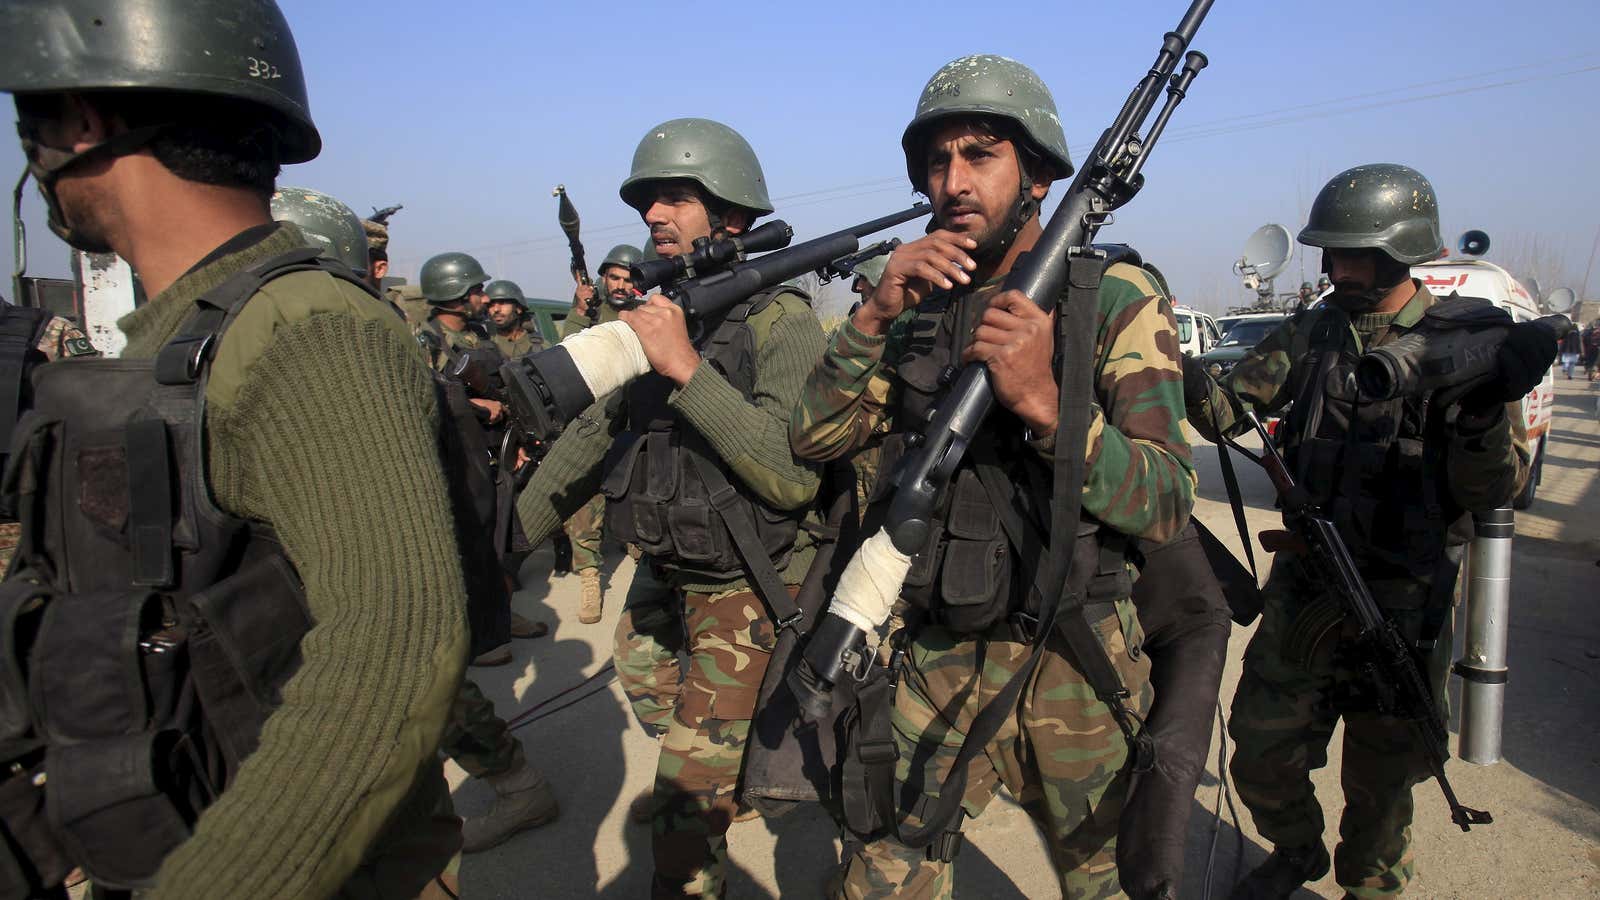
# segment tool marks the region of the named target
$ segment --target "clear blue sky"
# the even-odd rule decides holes
[[[897,140],[924,82],[943,62],[970,52],[1005,53],[1034,67],[1054,91],[1075,157],[1084,153],[1154,57],[1161,34],[1177,22],[1183,0],[1106,3],[728,3],[656,4],[280,0],[296,34],[325,148],[319,160],[287,169],[280,182],[329,191],[363,213],[398,201],[391,254],[399,273],[412,278],[427,255],[457,248],[476,253],[493,275],[517,279],[531,295],[567,297],[571,284],[550,188],[564,182],[581,210],[591,261],[619,241],[641,242],[645,230],[615,194],[637,141],[654,124],[680,115],[714,117],[742,131],[760,154],[777,207],[801,239],[898,209],[913,201]],[[1591,0],[1312,3],[1219,0],[1195,44],[1212,59],[1146,171],[1148,187],[1100,238],[1132,243],[1165,270],[1182,300],[1213,308],[1245,298],[1229,269],[1248,234],[1264,222],[1280,222],[1296,232],[1315,189],[1343,167],[1370,161],[1402,161],[1426,172],[1440,193],[1446,235],[1481,227],[1496,241],[1489,258],[1505,260],[1534,242],[1565,261],[1568,283],[1578,286],[1600,223],[1600,181],[1594,166],[1600,129],[1590,111],[1600,84],[1600,12]],[[35,272],[64,272],[64,249],[44,230],[38,199],[29,198]],[[2,141],[0,171],[17,172],[23,164],[14,141]],[[1278,286],[1300,278],[1298,257]]]

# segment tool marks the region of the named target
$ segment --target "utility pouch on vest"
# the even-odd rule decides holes
[[[969,634],[987,630],[1010,612],[1008,601],[1012,592],[1012,568],[1009,542],[1001,527],[1000,518],[976,471],[970,469],[959,472],[954,482],[946,521],[946,535],[939,587],[932,610],[933,618],[957,632]]]

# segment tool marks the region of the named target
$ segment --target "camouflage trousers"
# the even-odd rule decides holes
[[[598,494],[564,523],[564,529],[572,548],[572,570],[577,572],[600,568],[603,562],[601,547],[605,506],[605,496]]]
[[[1115,850],[1119,819],[1128,788],[1128,746],[1108,707],[1099,700],[1068,656],[1058,635],[1053,636],[1016,709],[983,753],[971,762],[963,805],[966,816],[977,817],[1003,783],[1044,832],[1063,895],[1072,899],[1120,896]],[[906,814],[905,827],[920,827],[919,811],[937,795],[974,719],[1029,657],[1030,645],[1012,640],[1009,626],[1000,626],[985,637],[961,639],[940,627],[923,627],[911,645],[894,704],[893,725],[900,754],[895,781],[920,791],[922,796]],[[953,863],[928,859],[926,851],[909,849],[889,838],[869,843],[846,862],[841,895],[854,900],[871,897],[949,898],[953,892]],[[1141,714],[1150,707],[1149,663],[1142,651],[1142,636],[1131,601],[1124,600],[1094,625]]]
[[[648,563],[641,561],[637,568],[614,633],[613,658],[619,682],[641,727],[653,737],[660,738],[668,729],[680,695],[682,674],[678,656],[685,646],[682,610],[674,591],[656,574]]]
[[[497,715],[493,704],[471,679],[464,679],[452,708],[440,746],[441,751],[474,778],[502,774],[518,767],[525,760],[522,745],[511,735],[506,722]]]
[[[632,592],[617,633],[616,659],[619,676],[642,724],[662,739],[654,788],[652,824],[653,897],[725,896],[726,833],[737,810],[736,796],[750,722],[776,637],[762,601],[747,591],[723,596],[682,594],[682,620],[665,604],[648,605]],[[683,668],[676,650],[680,647],[688,652],[688,666]]]
[[[0,523],[0,575],[8,569],[10,561],[20,541],[21,527],[19,523],[12,522],[8,523]]]
[[[1345,800],[1333,868],[1340,887],[1355,897],[1384,897],[1402,893],[1417,869],[1409,845],[1413,787],[1430,776],[1426,759],[1405,720],[1379,713],[1363,696],[1367,679],[1341,651],[1355,632],[1349,621],[1339,622],[1336,601],[1322,595],[1280,553],[1264,591],[1265,605],[1262,620],[1248,647],[1229,721],[1229,733],[1236,744],[1229,771],[1261,834],[1278,847],[1302,847],[1322,842],[1325,822],[1309,773],[1327,765],[1327,747],[1341,715],[1345,725],[1340,778]],[[1371,591],[1405,632],[1407,620],[1420,617],[1427,588],[1419,585],[1389,586],[1373,582]],[[1448,619],[1426,672],[1441,715],[1453,635]],[[1334,631],[1319,643],[1307,639],[1332,620]]]

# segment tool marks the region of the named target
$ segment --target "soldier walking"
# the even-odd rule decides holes
[[[1053,183],[1073,172],[1053,97],[1034,71],[1013,60],[981,54],[952,61],[928,81],[902,139],[909,181],[935,208],[932,232],[895,250],[874,290],[839,330],[807,382],[790,427],[795,453],[812,461],[844,458],[884,432],[882,471],[889,472],[953,381],[948,373],[961,363],[986,363],[999,402],[958,471],[930,544],[918,553],[904,592],[907,658],[894,701],[895,797],[908,826],[919,827],[978,714],[1030,656],[1034,631],[1028,596],[1040,558],[1020,551],[1047,527],[1059,399],[1053,374],[1053,318],[1021,293],[1002,290],[1005,276],[1043,234],[1037,211]],[[1016,707],[972,763],[962,807],[976,817],[1003,783],[1045,832],[1064,897],[1117,897],[1116,839],[1136,721],[1150,703],[1140,624],[1129,596],[1133,571],[1127,554],[1135,537],[1164,541],[1184,526],[1193,501],[1195,477],[1180,426],[1183,399],[1174,322],[1158,286],[1138,265],[1116,262],[1105,270],[1095,321],[1094,397],[1077,552],[1101,564],[1072,567],[1086,609],[1071,617],[1107,663],[1128,700],[1116,710],[1096,696],[1111,696],[1067,649],[1060,627],[1045,637],[1044,655]],[[911,849],[888,837],[852,847],[834,894],[849,897],[949,897],[952,861],[961,843],[960,815],[929,848]],[[893,487],[879,478],[873,500],[885,500]]]
[[[645,560],[671,588],[670,601],[648,624],[633,616],[631,629],[650,631],[658,646],[685,649],[690,664],[663,659],[657,683],[682,681],[674,704],[656,727],[664,732],[654,791],[652,841],[655,897],[723,895],[727,832],[736,810],[735,796],[753,709],[776,638],[774,608],[789,604],[813,554],[797,528],[820,483],[815,469],[792,458],[786,421],[808,370],[823,348],[823,335],[804,295],[780,286],[754,295],[715,320],[697,323],[699,338],[692,341],[682,308],[657,295],[617,316],[635,329],[654,372],[593,406],[555,443],[519,500],[519,512],[530,539],[543,539],[595,494],[606,471],[607,516],[618,539],[640,545]],[[773,212],[759,162],[749,144],[734,129],[706,119],[677,119],[652,128],[641,141],[620,194],[649,227],[655,251],[664,258],[687,253],[696,239],[743,233],[758,217]],[[620,456],[608,469],[601,464],[615,442]],[[618,671],[629,662],[618,647]],[[732,504],[711,506],[714,494]]]
[[[1508,342],[1505,383],[1453,400],[1429,394],[1384,401],[1355,396],[1349,374],[1360,354],[1418,331],[1428,310],[1443,302],[1411,275],[1410,267],[1442,254],[1436,193],[1424,175],[1406,166],[1374,163],[1337,174],[1317,195],[1299,241],[1323,251],[1322,264],[1334,290],[1317,308],[1299,311],[1246,355],[1215,388],[1197,366],[1185,373],[1191,423],[1210,439],[1248,427],[1238,418],[1245,407],[1264,417],[1294,403],[1279,431],[1291,473],[1315,505],[1333,518],[1374,598],[1415,649],[1442,716],[1451,649],[1453,593],[1471,513],[1508,505],[1527,475],[1528,453],[1517,403],[1549,367],[1535,349]],[[1267,581],[1262,621],[1250,642],[1228,725],[1236,750],[1229,769],[1258,829],[1275,847],[1270,857],[1236,888],[1237,898],[1285,898],[1329,870],[1322,811],[1309,774],[1327,763],[1326,745],[1341,718],[1345,724],[1342,773],[1345,806],[1332,862],[1339,885],[1352,897],[1382,897],[1402,893],[1417,871],[1409,846],[1413,788],[1431,773],[1407,721],[1385,713],[1378,703],[1383,686],[1373,684],[1353,652],[1354,621],[1293,551],[1280,551]]]

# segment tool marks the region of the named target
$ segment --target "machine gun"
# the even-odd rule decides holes
[[[883,622],[909,571],[911,558],[926,545],[938,508],[962,459],[996,402],[987,366],[974,364],[963,367],[957,380],[923,432],[911,435],[912,447],[895,475],[897,487],[882,531],[866,541],[841,578],[840,589],[813,632],[805,654],[805,672],[791,682],[799,696],[814,692],[826,694],[840,678],[854,675],[853,665],[863,658],[866,633]],[[1037,243],[1006,279],[1005,290],[1019,290],[1042,309],[1053,310],[1066,284],[1073,259],[1098,253],[1091,245],[1099,228],[1112,219],[1112,212],[1131,201],[1143,185],[1142,168],[1193,81],[1208,62],[1204,54],[1187,49],[1212,4],[1212,0],[1193,0],[1176,29],[1164,36],[1156,61],[1135,87],[1074,178]],[[1139,133],[1160,97],[1164,85],[1167,98],[1143,138]],[[1068,366],[1091,365],[1089,359],[1070,359]],[[1066,491],[1068,502],[1078,495]]]
[[[369,218],[369,220],[378,224],[386,226],[390,217],[397,212],[403,209],[403,204],[397,204],[392,206],[381,208],[374,208],[373,214]]]
[[[663,294],[683,307],[690,320],[714,316],[758,292],[808,272],[823,269],[838,259],[859,253],[861,237],[931,214],[931,206],[924,203],[789,247],[792,229],[780,220],[769,222],[744,235],[712,241],[701,239],[690,253],[673,258],[647,261],[631,268],[636,288],[645,290],[664,285]],[[764,250],[775,251],[751,260],[747,254]]]
[[[1432,692],[1412,650],[1398,630],[1377,605],[1334,523],[1312,504],[1306,492],[1295,483],[1274,442],[1252,410],[1241,403],[1244,418],[1261,438],[1263,450],[1260,454],[1251,453],[1230,440],[1227,445],[1261,465],[1277,491],[1285,524],[1292,536],[1293,548],[1309,565],[1318,583],[1332,591],[1359,628],[1354,642],[1369,684],[1376,690],[1380,711],[1407,720],[1447,801],[1452,821],[1465,833],[1473,825],[1491,824],[1492,814],[1461,805],[1445,773],[1448,734],[1445,725],[1436,714]]]

